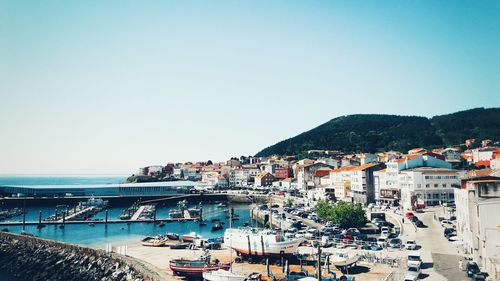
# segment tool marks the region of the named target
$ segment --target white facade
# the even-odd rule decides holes
[[[412,196],[422,200],[426,206],[440,205],[441,203],[454,201],[454,188],[460,186],[460,181],[464,174],[464,173],[456,170],[440,168],[420,167],[422,168],[418,168],[401,171],[399,175],[399,183],[401,190],[401,205],[407,209],[412,209]]]
[[[471,180],[467,182],[460,187],[455,189],[457,226],[457,234],[463,241],[463,247],[466,254],[472,255],[475,261],[481,266],[483,270],[487,271],[494,280],[498,280],[500,277],[497,267],[500,262],[500,215],[500,182],[500,178],[489,177],[493,179],[479,180],[477,181]]]
[[[493,157],[493,152],[494,152],[496,148],[478,148],[472,150],[473,162],[474,163],[485,160],[491,160]]]

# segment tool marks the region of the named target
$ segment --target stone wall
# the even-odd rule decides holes
[[[104,251],[100,250],[23,235],[0,232],[0,270],[13,273],[19,280],[99,280],[104,281],[111,280],[156,281],[161,279],[157,275],[142,264],[129,258],[114,254],[115,255],[106,254]]]

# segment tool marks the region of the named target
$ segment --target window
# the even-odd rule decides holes
[[[426,184],[426,188],[429,188],[430,186],[430,184]]]
[[[442,184],[442,187],[445,188],[446,188],[446,184]]]
[[[438,184],[434,184],[434,187],[437,188],[438,186]]]

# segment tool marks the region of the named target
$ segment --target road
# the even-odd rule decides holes
[[[428,281],[457,280],[455,281],[468,280],[466,273],[458,269],[458,263],[461,257],[460,247],[456,244],[449,242],[443,235],[443,230],[437,219],[434,219],[434,214],[437,217],[442,216],[442,209],[438,208],[429,208],[423,213],[416,214],[423,223],[428,227],[424,228],[416,228],[409,220],[405,219],[402,225],[403,229],[403,233],[401,237],[402,241],[415,240],[420,247],[421,256],[423,261],[421,279]],[[387,215],[402,222],[402,216],[389,211]]]

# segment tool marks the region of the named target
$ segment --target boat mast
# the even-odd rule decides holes
[[[230,267],[230,271],[232,274],[232,269],[233,257],[232,252],[233,254],[232,244],[232,240],[233,238],[231,236],[230,242],[230,263],[231,261]],[[230,210],[230,215],[229,226],[231,235],[232,235],[232,230],[231,232],[232,227],[232,223],[233,215],[234,210],[232,206]]]

